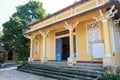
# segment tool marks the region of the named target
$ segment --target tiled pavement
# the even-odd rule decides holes
[[[36,75],[22,72],[15,70],[17,69],[13,69],[11,70],[6,70],[0,71],[0,80],[56,80],[54,79],[48,78]]]

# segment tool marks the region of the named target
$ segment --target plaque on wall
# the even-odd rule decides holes
[[[100,42],[98,43],[93,43],[92,46],[92,57],[95,58],[104,58],[105,56],[105,50],[104,43]]]

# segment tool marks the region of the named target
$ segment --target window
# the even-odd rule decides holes
[[[36,42],[35,46],[36,44],[35,49],[35,53],[38,54],[39,54],[39,39],[40,38],[36,37]]]
[[[120,52],[120,29],[117,23],[116,25],[116,35],[118,47],[118,51]]]
[[[87,52],[90,53],[91,53],[91,51],[92,43],[99,42],[101,41],[100,28],[99,23],[97,22],[90,22],[92,23],[88,23],[86,26],[86,30],[87,40]]]

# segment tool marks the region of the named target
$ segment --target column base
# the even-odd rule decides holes
[[[47,57],[43,57],[42,59],[41,57],[41,63],[43,64],[47,62]]]
[[[68,63],[67,61],[68,66],[72,66],[76,64],[77,62],[76,58],[75,58],[72,56],[68,58]]]
[[[33,62],[34,61],[33,57],[29,57],[28,60],[29,62]]]
[[[108,67],[113,66],[113,62],[112,57],[110,54],[105,55],[105,58],[103,58],[103,67]]]

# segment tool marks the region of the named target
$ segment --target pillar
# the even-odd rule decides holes
[[[74,37],[73,33],[73,29],[69,29],[69,35],[70,47],[70,55],[68,59],[68,66],[74,66],[72,65],[76,64],[76,59],[74,57],[74,40],[73,35]]]
[[[73,35],[73,30],[69,30],[69,34],[70,44],[70,56],[71,58],[74,54],[74,48]]]
[[[43,37],[43,52],[41,60],[41,62],[43,65],[46,61],[47,63],[47,59],[46,48],[46,39],[48,35],[49,31],[45,32],[39,31],[40,33]]]
[[[32,53],[33,55],[33,38],[31,38],[30,41],[31,42],[30,47],[30,57],[28,59],[29,62],[35,61],[33,59]]]
[[[112,51],[111,50],[112,48],[111,47],[110,34],[110,28],[109,24],[108,19],[104,19],[102,20],[103,26],[103,31],[104,37],[105,51],[106,55],[105,53],[105,58],[103,60],[103,65],[104,67],[111,66],[112,66],[113,62],[112,59],[112,54],[111,56]]]
[[[72,65],[76,64],[76,58],[74,58],[74,36],[73,38],[74,34],[73,36],[73,31],[77,26],[79,23],[80,22],[76,22],[73,24],[74,23],[71,24],[66,21],[65,22],[65,26],[64,27],[69,30],[69,34],[70,48],[70,56],[68,58],[68,63],[67,61],[69,67],[70,66],[74,66]]]
[[[43,52],[41,62],[41,63],[45,64],[43,63],[47,62],[46,49],[46,36],[44,34],[43,39]]]

